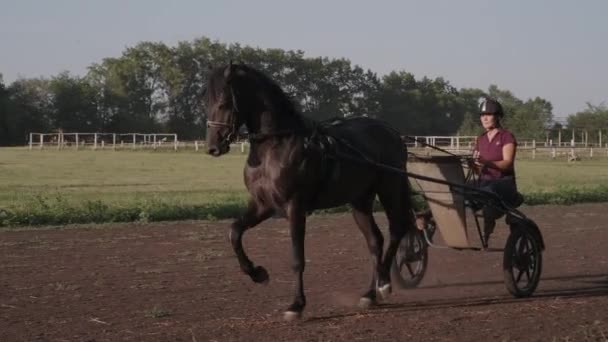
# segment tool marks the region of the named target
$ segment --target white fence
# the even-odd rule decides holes
[[[600,131],[599,136],[599,142],[595,143],[588,143],[586,138],[578,141],[571,140],[567,142],[548,140],[539,141],[533,140],[522,140],[518,141],[518,158],[523,158],[534,159],[539,158],[558,159],[562,158],[569,161],[578,160],[582,158],[587,158],[608,157],[608,143],[602,143],[602,136]],[[477,137],[473,136],[417,136],[416,140],[444,149],[452,153],[459,154],[468,154],[472,152]],[[423,153],[430,154],[435,153],[432,148],[426,147],[422,144],[405,139],[409,150],[416,153]]]
[[[205,142],[200,140],[192,141],[179,141],[176,134],[170,134],[154,133],[150,134],[134,133],[123,134],[115,133],[30,133],[29,149],[43,149],[47,148],[64,149],[111,149],[115,150],[122,149],[149,149],[192,150],[196,151],[205,150]],[[543,158],[575,160],[582,158],[608,157],[608,143],[603,145],[595,144],[587,144],[583,141],[577,142],[571,141],[567,143],[560,142],[556,143],[550,140],[539,142],[535,140],[524,140],[518,142],[518,158]],[[433,145],[457,154],[470,154],[475,144],[476,136],[414,136],[415,140],[403,139],[410,151],[418,153],[436,153],[430,148],[423,144]],[[243,140],[231,144],[232,151],[246,153],[250,150],[248,141]]]
[[[30,133],[29,144],[29,150],[35,149],[51,148],[62,149],[69,148],[82,149],[86,148],[99,149],[110,149],[129,148],[133,149],[142,148],[148,148],[155,149],[163,147],[168,148],[178,149],[178,141],[177,134],[167,134],[155,133],[151,134],[133,133],[53,133]]]

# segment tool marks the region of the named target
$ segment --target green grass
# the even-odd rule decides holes
[[[573,163],[569,163],[565,161],[541,160],[516,160],[516,169],[518,186],[522,192],[557,191],[563,188],[583,190],[595,188],[599,186],[608,186],[608,159],[604,157],[596,159],[587,159]]]
[[[148,151],[34,150],[30,151],[24,148],[0,148],[0,226],[125,221],[150,221],[184,219],[208,219],[234,217],[243,208],[247,195],[243,182],[243,167],[246,156],[237,152],[218,158],[212,158],[200,152],[188,151]],[[517,160],[518,184],[521,192],[526,193],[527,204],[564,203],[608,201],[608,159],[603,158],[572,163],[546,160]]]
[[[516,165],[517,179],[519,191],[524,194],[528,205],[552,204],[567,204],[591,202],[608,202],[608,158],[596,158],[570,163],[566,161],[548,160],[518,160]]]
[[[105,203],[120,204],[128,204],[136,201],[156,199],[187,204],[197,204],[213,202],[236,196],[242,197],[245,191],[242,174],[244,160],[242,154],[232,154],[219,159],[209,157],[201,153],[188,152],[114,151],[72,151],[8,149],[3,147],[0,151],[0,206],[23,203],[35,197],[60,194],[69,203],[78,203],[88,200],[99,200]]]

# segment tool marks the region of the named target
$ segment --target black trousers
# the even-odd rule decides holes
[[[519,199],[516,183],[514,177],[505,177],[495,180],[480,180],[474,186],[483,190],[495,193],[499,197],[507,204],[513,206],[516,204]],[[490,205],[482,206],[482,211],[484,220],[484,224],[486,232],[491,233],[493,230],[496,220],[506,214],[502,211]]]

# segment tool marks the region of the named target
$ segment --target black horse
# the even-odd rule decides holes
[[[390,268],[400,241],[408,229],[414,229],[410,185],[405,175],[377,168],[374,164],[381,164],[405,171],[407,152],[399,133],[384,122],[370,118],[338,119],[332,122],[320,123],[306,118],[297,111],[289,98],[275,82],[259,71],[245,65],[231,64],[210,70],[206,92],[206,103],[208,112],[207,139],[208,153],[217,157],[227,153],[240,128],[246,125],[251,146],[244,170],[245,184],[251,196],[245,213],[231,224],[230,240],[242,270],[256,283],[266,283],[270,278],[263,266],[255,266],[245,253],[242,243],[242,233],[274,215],[284,216],[288,219],[292,239],[293,269],[296,275],[295,298],[285,313],[285,319],[299,318],[306,304],[303,286],[303,273],[305,266],[304,243],[307,214],[316,209],[329,208],[350,203],[356,223],[364,236],[373,259],[372,283],[360,300],[360,305],[366,307],[387,296],[391,290]],[[390,241],[383,259],[384,238],[373,217],[373,205],[376,194],[384,208],[389,222]]]

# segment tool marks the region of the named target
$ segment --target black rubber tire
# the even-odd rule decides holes
[[[503,260],[504,281],[507,289],[514,297],[519,298],[531,296],[536,289],[539,283],[542,270],[542,252],[541,243],[531,234],[522,229],[512,228],[505,246]]]
[[[400,287],[405,289],[417,287],[424,277],[428,263],[428,246],[426,242],[422,231],[417,229],[406,233],[400,244],[391,268],[392,273],[392,277]],[[408,254],[408,246],[412,246],[415,250]]]

